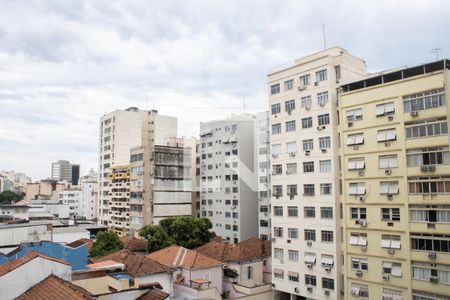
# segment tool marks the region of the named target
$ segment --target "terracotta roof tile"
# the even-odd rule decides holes
[[[147,251],[147,241],[143,239],[139,239],[135,237],[122,237],[121,240],[124,244],[124,249],[127,249],[133,251]]]
[[[89,239],[83,238],[80,239],[75,241],[74,241],[66,245],[72,248],[77,248],[81,246],[82,245],[86,244],[88,245],[88,249],[90,249],[92,245],[93,241]]]
[[[230,244],[227,242],[218,240],[214,240],[196,249],[201,253],[216,260],[224,262],[235,261],[241,261],[261,259],[267,257],[271,256],[271,241],[263,240],[255,238],[251,238],[238,244]]]
[[[89,299],[96,299],[89,292],[84,289],[69,282],[59,278],[53,275],[51,275],[42,281],[31,288],[16,299],[21,300],[36,300],[41,299],[49,300],[72,299],[70,300]]]
[[[146,257],[150,258],[158,262],[167,266],[174,267],[182,267],[195,269],[200,268],[205,268],[223,265],[221,262],[202,254],[195,250],[187,249],[183,247],[174,245],[146,255]]]
[[[62,260],[52,257],[41,254],[37,252],[31,251],[22,257],[5,263],[2,265],[0,265],[0,276],[2,276],[25,264],[33,259],[37,257],[39,257],[50,260],[70,266],[71,265]]]
[[[165,299],[169,297],[169,294],[162,291],[158,289],[152,289],[135,300],[160,300]]]

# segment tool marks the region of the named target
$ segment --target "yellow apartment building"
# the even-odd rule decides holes
[[[109,189],[110,187],[109,196],[110,200],[108,204],[111,208],[109,212],[110,216],[108,226],[120,236],[126,235],[130,226],[129,216],[130,214],[130,169],[129,165],[121,165],[119,166],[111,166],[109,174]]]

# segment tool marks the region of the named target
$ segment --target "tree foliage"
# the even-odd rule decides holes
[[[148,250],[151,252],[164,248],[170,245],[175,244],[190,249],[196,248],[208,243],[215,234],[216,233],[210,231],[212,225],[208,218],[198,218],[187,216],[181,217],[172,217],[161,220],[159,225],[145,225],[139,232],[140,235],[148,240]]]
[[[117,234],[114,232],[109,230],[107,231],[102,231],[97,234],[95,242],[92,244],[91,253],[92,256],[100,256],[104,255],[123,249],[124,245]]]
[[[12,204],[17,202],[23,199],[25,195],[24,193],[18,194],[12,191],[8,190],[1,192],[0,195],[0,204]]]

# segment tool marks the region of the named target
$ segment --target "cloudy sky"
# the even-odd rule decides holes
[[[256,112],[267,109],[266,74],[291,63],[296,58],[323,49],[322,24],[325,24],[327,46],[339,45],[365,60],[370,72],[405,65],[413,65],[435,60],[432,48],[440,48],[439,57],[450,57],[450,1],[375,0],[371,1],[299,1],[234,1],[230,0],[192,1],[110,1],[59,1],[2,0],[0,4],[0,170],[14,170],[27,173],[35,180],[50,176],[50,161],[65,159],[81,164],[83,173],[87,173],[90,167],[97,168],[98,118],[106,112],[133,106],[158,109],[160,113],[179,117],[179,136],[197,136],[200,121],[206,121],[242,111],[244,97],[248,111]]]

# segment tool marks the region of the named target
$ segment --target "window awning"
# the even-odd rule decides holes
[[[384,267],[382,268],[387,268],[391,269],[393,264],[392,262],[383,262],[382,266]]]
[[[275,268],[273,269],[273,273],[279,275],[283,275],[284,274],[284,270]]]
[[[233,278],[237,278],[239,275],[237,271],[233,269],[228,268],[224,268],[224,275],[227,277]]]
[[[330,257],[328,256],[323,257],[321,259],[321,263],[325,265],[330,265],[331,267],[334,263],[334,258],[330,256]]]
[[[351,236],[350,239],[350,244],[353,245],[358,245],[358,243],[359,237],[357,236]]]
[[[299,273],[298,272],[288,271],[288,276],[293,277],[299,278],[297,277],[299,277]]]
[[[391,246],[391,240],[381,240],[381,247],[384,248],[390,248]]]
[[[400,249],[401,247],[401,242],[396,240],[392,240],[394,241],[391,241],[391,248],[396,249]]]
[[[402,275],[402,271],[400,266],[398,265],[394,265],[391,270],[391,274],[392,276],[401,277]]]
[[[305,255],[305,260],[303,261],[307,264],[314,264],[316,261],[316,257],[313,255],[307,255],[309,254]]]

